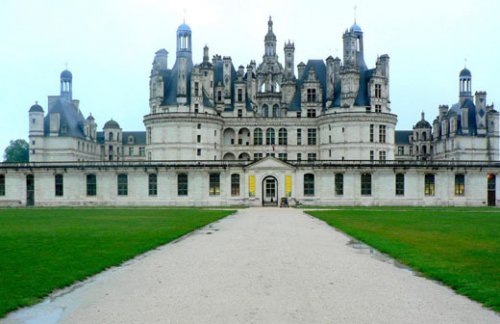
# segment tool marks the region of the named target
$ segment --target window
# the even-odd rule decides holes
[[[465,178],[464,174],[456,174],[455,177],[455,195],[459,196],[463,196],[465,192],[464,190],[465,188]]]
[[[194,84],[194,94],[195,96],[199,96],[199,84],[200,83],[196,82]]]
[[[263,156],[262,153],[254,153],[254,160],[258,160],[262,159]]]
[[[108,135],[108,139],[109,141],[113,141],[113,134],[111,131]]]
[[[201,123],[198,123],[197,125],[197,129],[201,129]]]
[[[425,174],[424,181],[424,192],[425,196],[434,196],[435,194],[435,175],[433,174]]]
[[[302,129],[298,128],[300,129],[297,129],[297,145],[302,145]]]
[[[372,124],[370,124],[370,129],[369,136],[370,142],[374,142],[374,125]]]
[[[384,125],[379,125],[379,142],[381,143],[385,143],[386,141],[386,126]]]
[[[240,194],[240,175],[238,174],[232,174],[231,177],[231,196],[239,196]]]
[[[369,157],[370,161],[374,161],[374,151],[372,150],[370,150],[370,156]]]
[[[263,136],[262,129],[258,128],[257,127],[254,131],[254,145],[262,145],[263,143]]]
[[[220,102],[222,101],[222,91],[218,90],[220,91],[217,91],[217,101]]]
[[[363,173],[365,174],[361,174],[361,195],[366,195],[368,196],[372,194],[372,175],[368,173]]]
[[[382,106],[380,104],[376,104],[375,107],[375,112],[377,113],[381,113],[382,111]]]
[[[302,157],[302,154],[301,153],[297,153],[297,161],[301,161]]]
[[[381,84],[375,84],[375,98],[381,98],[382,96]]]
[[[397,173],[395,177],[395,193],[397,196],[401,196],[404,195],[405,181],[405,179],[404,174],[400,173]]]
[[[152,131],[151,127],[148,127],[147,130],[147,144],[151,144],[152,136]]]
[[[308,145],[316,145],[316,129],[314,128],[309,128],[308,131]]]
[[[307,102],[316,102],[316,89],[307,89]]]
[[[237,116],[241,118],[242,116],[243,118],[243,110],[242,109],[238,109],[237,114]]]
[[[210,174],[209,175],[209,195],[212,196],[216,196],[220,195],[220,173],[212,173]]]
[[[201,156],[202,151],[199,147],[197,150],[197,156]]]
[[[315,161],[316,159],[316,153],[308,153],[308,161]]]
[[[338,173],[336,174],[335,175],[335,181],[334,179],[335,187],[335,194],[338,195],[343,195],[344,183],[344,176],[342,173]]]
[[[201,135],[197,135],[197,143],[201,143]]]
[[[315,185],[314,180],[315,182],[314,175],[312,174],[305,174],[304,177],[304,196],[314,196],[315,194]]]
[[[134,155],[133,154],[133,147],[129,147],[128,154],[130,156]]]
[[[400,156],[404,155],[404,146],[398,146],[398,153],[396,153]]]
[[[307,117],[310,118],[315,118],[316,116],[316,109],[307,109]]]
[[[55,177],[55,195],[58,196],[63,196],[63,175],[61,174],[56,174]]]
[[[276,117],[274,118],[280,117],[280,110],[279,105],[275,104],[273,107],[273,117]]]
[[[139,147],[139,155],[141,156],[145,156],[145,147]]]
[[[278,144],[281,145],[287,145],[287,130],[285,128],[281,128],[279,129],[279,133]]]
[[[238,102],[242,102],[243,100],[243,91],[242,89],[238,89],[237,92],[237,100]]]
[[[379,160],[381,161],[385,161],[386,159],[386,151],[379,151]]]
[[[278,156],[279,159],[285,161],[287,160],[287,153],[279,153]]]
[[[177,177],[177,182],[178,196],[187,196],[188,194],[188,175],[184,173],[180,173]]]
[[[195,104],[194,106],[194,110],[195,114],[198,114],[199,112],[199,104]]]
[[[296,115],[297,118],[301,118],[301,112],[297,112]]]
[[[262,117],[269,117],[269,109],[268,105],[265,105],[265,103],[262,107],[262,111],[261,113]]]
[[[371,113],[371,106],[366,106],[365,108],[365,112],[369,113],[370,111]]]
[[[5,175],[1,174],[0,175],[0,196],[5,196]]]
[[[97,190],[96,191],[97,184],[96,175],[94,174],[88,174],[86,177],[86,183],[87,189],[86,187],[87,196],[96,196]]]
[[[126,174],[118,174],[117,179],[117,192],[119,196],[124,196],[128,195],[128,175]]]
[[[266,145],[270,145],[275,144],[275,132],[273,128],[268,128],[266,131]]]
[[[149,195],[152,196],[156,196],[157,194],[157,174],[149,174],[148,177],[148,183]]]

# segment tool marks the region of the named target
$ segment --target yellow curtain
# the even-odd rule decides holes
[[[249,195],[250,197],[254,197],[255,195],[255,175],[250,175],[249,178]]]
[[[291,197],[292,193],[292,179],[291,175],[286,175],[285,180],[285,192],[287,197]]]

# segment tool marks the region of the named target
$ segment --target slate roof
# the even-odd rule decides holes
[[[44,123],[44,132],[47,137],[50,132],[50,115],[53,113],[59,113],[60,117],[60,122],[59,135],[64,136],[68,136],[85,139],[84,130],[85,119],[81,112],[73,103],[73,102],[63,98],[59,98],[53,106],[49,108],[48,114],[45,118]]]
[[[42,112],[42,113],[44,112],[43,108],[39,105],[37,104],[35,104],[30,107],[29,112]]]
[[[461,108],[468,108],[468,134],[472,136],[477,135],[476,112],[476,107],[471,99],[467,98],[462,104],[458,103],[452,105],[447,114],[447,117],[451,117],[452,113],[457,115],[457,134],[462,134],[462,112]]]
[[[395,133],[395,144],[404,145],[410,144],[410,136],[411,136],[413,132],[410,130],[396,130]]]
[[[309,60],[305,66],[301,79],[297,80],[295,94],[288,108],[288,111],[301,111],[301,103],[302,99],[300,90],[303,84],[307,81],[310,69],[313,69],[316,74],[316,78],[319,80],[320,86],[322,89],[322,107],[325,108],[326,98],[326,66],[323,60]]]
[[[133,143],[129,144],[138,145],[145,145],[146,143],[146,132],[144,131],[124,131],[126,132],[122,132],[122,144],[124,145],[128,145],[129,143],[128,139],[131,135],[134,139]]]

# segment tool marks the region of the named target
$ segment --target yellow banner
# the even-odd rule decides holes
[[[286,175],[285,180],[285,192],[287,197],[291,197],[292,193],[292,177],[290,175]]]
[[[255,177],[254,175],[250,175],[249,178],[249,195],[250,197],[254,197],[255,195]]]

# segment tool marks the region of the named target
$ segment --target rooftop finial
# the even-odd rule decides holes
[[[423,111],[421,113],[421,120],[425,120],[425,115]]]
[[[268,30],[271,31],[272,31],[272,26],[273,24],[272,20],[272,16],[269,16],[268,26]]]
[[[68,67],[68,63],[66,60],[65,64],[65,68],[67,71]]]
[[[185,21],[187,9],[185,7],[183,10],[183,22],[185,25]]]
[[[38,104],[38,101],[35,101],[35,104]]]
[[[356,17],[357,5],[355,5],[354,8],[354,24],[356,24]]]
[[[464,58],[464,68],[467,68],[467,58]]]

